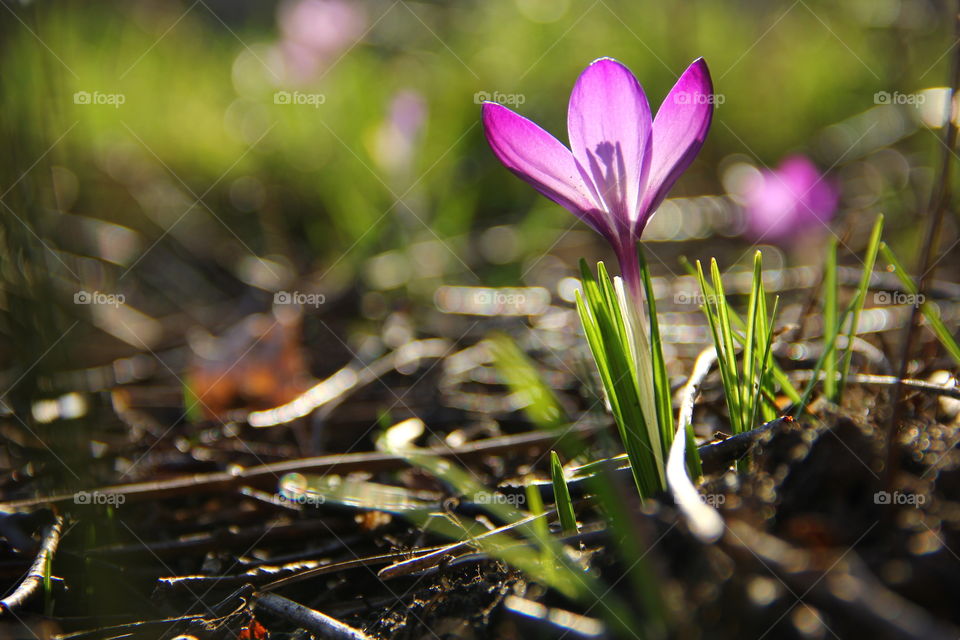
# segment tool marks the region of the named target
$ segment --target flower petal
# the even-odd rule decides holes
[[[531,121],[496,103],[486,102],[482,105],[482,118],[486,137],[496,156],[509,170],[530,184],[540,193],[574,213],[603,235],[609,236],[610,230],[584,180],[571,152],[558,140]]]
[[[622,229],[628,230],[639,215],[640,194],[645,187],[651,135],[651,114],[648,102],[642,87],[627,67],[611,58],[601,58],[590,64],[579,77],[571,94],[568,111],[568,131],[572,152],[584,172],[592,181],[597,198]]]
[[[644,196],[642,210],[647,218],[656,210],[681,174],[688,168],[703,145],[712,120],[714,101],[712,81],[705,61],[701,58],[693,62],[682,75],[662,103],[653,122],[651,164],[647,185],[647,192]],[[640,222],[639,232],[646,220]]]
[[[806,156],[796,155],[784,159],[776,170],[764,169],[745,185],[742,196],[748,217],[747,233],[757,240],[788,244],[802,235],[821,230],[835,213],[839,195],[835,186]]]
[[[813,227],[819,226],[813,221],[818,220],[824,223],[829,221],[836,209],[839,197],[839,193],[829,179],[821,173],[813,162],[805,156],[795,155],[786,158],[781,162],[776,172],[780,179],[784,181],[795,195],[798,209],[798,220]]]
[[[765,169],[753,176],[744,186],[743,200],[748,214],[747,220],[748,224],[747,232],[755,241],[782,242],[798,232],[798,211],[797,202],[798,194],[794,191],[794,187],[782,178],[776,171]]]

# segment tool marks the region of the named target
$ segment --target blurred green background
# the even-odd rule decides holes
[[[375,320],[399,300],[429,303],[439,284],[555,286],[561,276],[573,274],[576,257],[605,257],[603,245],[567,212],[543,198],[500,166],[487,147],[479,121],[479,99],[502,100],[565,140],[566,100],[579,71],[599,55],[617,57],[638,75],[655,109],[679,74],[699,55],[707,59],[720,97],[707,145],[677,186],[648,234],[658,273],[680,272],[676,256],[719,256],[729,265],[745,257],[736,209],[725,199],[725,172],[737,162],[772,167],[788,152],[808,153],[842,185],[844,206],[834,224],[856,251],[877,211],[888,214],[890,236],[907,253],[917,241],[916,213],[926,198],[943,114],[935,89],[946,82],[952,42],[948,3],[926,0],[735,0],[624,1],[610,0],[495,0],[454,2],[294,0],[284,3],[199,0],[192,2],[4,2],[0,73],[5,150],[2,174],[2,348],[9,403],[57,390],[46,374],[110,363],[117,357],[179,345],[194,324],[215,331],[243,314],[268,309],[275,290],[355,291],[364,314]],[[122,312],[74,304],[78,291],[123,295]],[[820,256],[803,247],[770,248],[772,264],[818,263]]]

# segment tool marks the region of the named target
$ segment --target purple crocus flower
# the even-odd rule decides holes
[[[683,171],[691,164],[704,142],[712,117],[714,99],[710,75],[704,59],[694,61],[675,84],[654,118],[641,85],[626,66],[608,57],[593,61],[580,75],[571,94],[568,109],[569,148],[537,125],[498,103],[486,102],[481,109],[488,143],[503,164],[542,194],[574,213],[608,240],[615,251],[625,280],[632,294],[640,300],[641,286],[635,246],[646,224]]]
[[[837,209],[838,192],[835,186],[824,177],[810,159],[802,155],[793,155],[784,159],[776,169],[764,169],[749,176],[744,182],[738,195],[743,203],[747,218],[745,233],[756,241],[765,241],[786,244],[814,229],[819,229],[831,219]]]

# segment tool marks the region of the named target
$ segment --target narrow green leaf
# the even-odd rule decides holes
[[[556,451],[551,451],[551,475],[556,507],[562,529],[565,534],[577,533],[577,523],[572,501],[559,457]]]
[[[805,388],[800,400],[795,406],[794,417],[797,417],[806,407],[823,370],[827,357],[834,351],[836,344],[836,339],[840,332],[840,328],[845,322],[853,307],[853,302],[852,300],[832,330],[825,327],[825,334],[831,337],[824,342],[824,351],[818,359],[811,378]]]
[[[772,355],[772,342],[775,331],[775,323],[778,299],[776,297],[773,312],[768,316],[765,290],[761,272],[760,289],[757,320],[757,331],[758,353],[764,350],[764,345],[769,342],[771,347],[765,360],[761,360],[760,369],[767,372],[760,377],[760,414],[764,423],[777,417],[778,409],[775,403],[767,399],[775,397],[775,373],[778,369],[776,362]],[[757,419],[755,415],[749,428],[756,425]]]
[[[662,632],[664,609],[659,599],[658,584],[638,553],[631,576],[645,603],[650,602],[649,609],[644,612],[651,620],[637,620],[633,612],[617,594],[611,593],[594,575],[583,568],[545,528],[546,516],[529,516],[493,499],[492,492],[479,483],[469,471],[427,452],[405,449],[394,452],[405,457],[413,465],[426,470],[439,478],[463,495],[470,496],[479,504],[485,504],[492,514],[509,525],[509,532],[496,533],[480,529],[475,521],[450,514],[437,518],[434,513],[421,514],[417,523],[425,529],[467,542],[523,571],[533,579],[540,580],[563,595],[591,606],[598,606],[609,624],[621,634],[635,634],[637,629]],[[509,533],[516,532],[537,546],[539,553],[530,553],[529,545],[521,544]],[[543,506],[538,495],[527,494],[532,510],[543,513]]]
[[[848,334],[846,347],[843,354],[839,386],[837,390],[837,404],[841,403],[843,394],[851,363],[853,351],[853,343],[857,333],[860,317],[868,291],[870,287],[870,282],[881,240],[884,218],[881,213],[877,218],[872,230],[867,248],[862,276],[857,290]]]
[[[523,411],[531,422],[540,427],[550,429],[559,427],[564,421],[564,414],[559,401],[551,388],[545,382],[531,360],[516,344],[512,338],[503,333],[494,333],[488,339],[495,366],[500,377],[505,381],[511,392],[525,401]]]
[[[530,523],[535,532],[535,539],[540,540],[550,540],[551,536],[548,522],[539,490],[534,484],[527,484],[525,490],[528,510],[532,516],[537,516]],[[548,543],[541,547],[541,564],[552,578],[555,573],[555,564],[552,557],[554,551]]]
[[[822,292],[824,303],[823,309],[824,319],[824,341],[833,342],[836,338],[833,332],[839,333],[841,328],[837,323],[838,286],[837,277],[837,250],[838,244],[835,236],[831,236],[828,244],[826,260],[822,282]],[[826,355],[823,365],[826,376],[824,380],[824,393],[831,402],[837,401],[836,356],[835,350],[830,350]]]
[[[698,279],[703,293],[704,301],[702,307],[707,317],[713,338],[714,345],[717,355],[717,363],[721,375],[721,379],[728,411],[731,416],[731,421],[736,420],[734,413],[739,414],[739,408],[736,403],[736,399],[730,391],[736,383],[731,377],[724,351],[724,343],[721,338],[719,326],[720,320],[715,309],[716,306],[714,302],[715,294],[706,292],[713,290],[708,288],[701,264],[698,260],[696,266]]]
[[[920,309],[929,324],[931,329],[954,360],[960,365],[960,345],[949,329],[944,324],[940,316],[939,309],[933,304],[925,300],[920,301],[916,296],[920,296],[918,286],[886,243],[881,243],[880,250],[883,254],[885,259],[890,263],[901,282],[911,295],[915,296],[915,301],[920,303]]]
[[[749,424],[749,428],[753,429],[757,422],[757,417],[758,409],[763,403],[762,394],[765,379],[769,377],[771,367],[772,355],[773,330],[774,322],[779,303],[779,295],[774,299],[774,303],[769,325],[769,329],[765,331],[765,344],[762,357],[759,363],[759,369],[758,382],[756,386],[756,394],[752,402],[752,412]]]
[[[672,396],[662,346],[662,339],[659,326],[655,296],[648,265],[641,245],[638,242],[637,246],[644,289],[646,293],[650,327],[650,345],[653,362],[653,372],[654,388],[661,438],[661,443],[665,457],[669,455],[669,450],[675,433],[673,417]],[[693,455],[698,456],[698,452]]]
[[[738,406],[740,402],[739,394],[741,381],[735,365],[735,347],[732,326],[730,320],[730,310],[725,293],[717,261],[712,258],[710,267],[713,284],[716,295],[716,306],[721,337],[723,338],[724,354],[728,361],[728,368],[734,375],[738,383],[736,389],[738,396]]]
[[[800,402],[801,396],[786,373],[774,359],[772,365],[773,368],[772,377],[783,393],[795,404]],[[681,256],[679,260],[681,264],[690,276],[694,278],[698,278],[697,271],[697,267],[690,263],[685,257]],[[729,308],[730,317],[735,328],[740,331],[745,330],[745,323],[733,309]],[[708,285],[704,280],[698,279],[706,300],[708,293],[711,297],[714,293],[713,288]],[[739,341],[739,334],[735,334]]]
[[[713,282],[712,294],[706,294],[705,281],[700,263],[698,261],[698,271],[705,300],[704,309],[709,310],[708,319],[714,339],[714,343],[717,354],[717,360],[731,423],[731,428],[734,433],[740,433],[742,412],[739,393],[740,383],[735,366],[733,348],[731,347],[732,333],[729,329],[729,316],[726,312],[727,302],[721,285],[717,286],[720,277],[716,262],[711,262],[711,275]]]
[[[651,496],[663,487],[663,472],[658,466],[641,407],[636,384],[626,347],[620,339],[621,335],[611,315],[619,315],[619,304],[613,309],[607,306],[597,289],[591,296],[595,304],[591,306],[578,292],[577,306],[594,359],[625,449],[631,461],[632,473],[640,495],[645,498]]]
[[[757,363],[755,359],[755,353],[757,349],[759,308],[762,295],[762,254],[758,249],[754,257],[754,268],[748,305],[747,324],[743,346],[743,354],[742,359],[744,372],[743,392],[742,397],[747,399],[753,396],[754,375]],[[746,430],[752,427],[752,407],[749,402],[744,402],[742,407],[741,429]]]

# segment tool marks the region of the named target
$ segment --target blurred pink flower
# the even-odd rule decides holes
[[[836,212],[839,196],[837,187],[826,178],[805,155],[793,155],[784,159],[776,170],[765,169],[754,174],[744,182],[739,196],[743,203],[747,218],[747,225],[744,234],[755,240],[787,244],[811,231],[821,230]]]
[[[278,14],[278,23],[282,36],[278,49],[292,80],[303,82],[309,80],[361,37],[367,26],[367,18],[360,3],[343,0],[293,0],[281,4]]]
[[[377,130],[374,141],[374,156],[379,165],[389,172],[398,173],[411,166],[427,115],[427,105],[423,96],[417,91],[406,89],[399,91],[392,97],[386,119]]]

